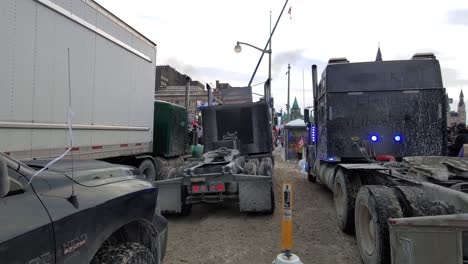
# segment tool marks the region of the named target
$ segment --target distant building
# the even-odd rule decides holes
[[[251,87],[225,87],[227,88],[223,88],[217,89],[220,91],[221,99],[224,105],[225,104],[236,104],[251,103],[252,101],[252,91]]]
[[[466,123],[466,106],[464,102],[464,95],[462,90],[461,90],[459,98],[459,102],[458,104],[457,111],[450,111],[450,107],[448,105],[448,111],[447,122],[448,126],[449,126],[455,123],[457,124],[460,123]],[[449,99],[449,103],[450,101],[452,99]]]
[[[218,89],[231,88],[233,87],[228,83],[220,83],[219,80],[216,80],[216,87],[214,88]]]
[[[301,108],[298,105],[297,99],[296,96],[292,107],[290,113],[290,119],[288,120],[303,119],[303,116],[301,112]]]
[[[156,69],[156,81],[155,90],[162,89],[168,86],[185,86],[186,84],[186,79],[187,75],[183,74],[182,74],[175,69],[168,65],[163,65],[161,66],[157,66]],[[191,86],[195,86],[199,87],[203,89],[206,87],[198,81],[191,80]]]
[[[159,88],[155,94],[155,99],[158,100],[165,101],[179,105],[186,107],[185,106],[185,94],[186,86],[167,86],[167,87],[160,89]],[[190,106],[189,113],[194,114],[196,113],[198,107],[205,104],[208,98],[207,95],[207,91],[197,86],[190,86]],[[213,97],[217,104],[221,104],[221,101],[218,95],[213,94]]]
[[[156,100],[166,101],[172,103],[186,107],[185,106],[186,75],[179,72],[175,69],[168,65],[156,66],[156,81],[155,94],[154,96]],[[190,90],[190,106],[189,113],[196,114],[198,107],[205,104],[208,98],[207,91],[204,85],[197,81],[192,80]],[[219,105],[221,103],[219,90],[213,88],[213,97]]]
[[[251,87],[233,87],[228,83],[222,83],[218,80],[216,80],[216,86],[215,86],[217,93],[215,94],[219,95],[223,104],[237,104],[248,103],[252,102],[252,91]]]

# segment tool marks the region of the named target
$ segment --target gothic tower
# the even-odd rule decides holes
[[[459,122],[464,123],[466,123],[466,107],[464,101],[464,97],[463,92],[461,89],[460,95],[457,112],[458,112],[459,116]]]
[[[296,96],[294,100],[293,107],[291,109],[291,116],[290,121],[293,120],[298,119],[302,119],[303,117],[301,113],[301,110],[298,105],[297,99]]]

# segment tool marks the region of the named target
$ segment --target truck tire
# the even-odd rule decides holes
[[[250,162],[246,162],[244,166],[244,173],[250,175],[256,175],[257,171],[257,164],[253,161],[248,161]]]
[[[162,180],[161,173],[163,170],[165,168],[169,166],[169,164],[167,160],[163,158],[159,157],[155,157],[154,159],[155,169],[155,176],[156,174],[155,180]]]
[[[159,173],[158,180],[163,180],[172,179],[177,177],[177,170],[175,168],[171,167],[164,167]]]
[[[307,178],[309,182],[313,182],[315,183],[317,181],[316,176],[313,175],[311,171],[312,171],[312,169],[310,165],[308,163],[307,166],[308,170],[307,174]]]
[[[269,158],[262,158],[262,159],[258,166],[257,171],[257,175],[270,176],[274,175],[273,174],[273,163],[271,159]]]
[[[391,218],[398,218],[404,216],[398,200],[394,192],[389,187],[383,186],[369,185],[361,187],[356,198],[355,223],[357,242],[361,257],[364,264],[387,264],[391,263],[390,242],[388,220]]]
[[[428,196],[424,189],[419,187],[411,186],[397,186],[394,190],[397,195],[400,195],[399,198],[403,211],[405,217],[430,216],[453,214],[455,213],[454,209],[452,208],[446,203],[444,201],[432,199]]]
[[[355,208],[355,201],[357,193],[361,185],[358,177],[354,177],[350,175],[343,169],[338,169],[335,176],[334,188],[333,192],[335,209],[336,213],[338,227],[344,232],[349,234],[353,234],[355,230],[354,214]]]
[[[184,201],[182,201],[182,210],[180,214],[182,216],[187,216],[191,214],[192,205],[190,204],[188,204]]]
[[[153,162],[149,159],[145,159],[140,163],[138,167],[141,172],[145,177],[147,179],[152,182],[155,181],[156,177],[156,170]]]
[[[270,215],[274,214],[275,208],[275,198],[274,189],[272,185],[271,188],[271,209],[266,211],[265,213],[266,215]]]
[[[139,243],[131,242],[127,242],[114,246],[111,245],[103,247],[99,250],[91,262],[91,264],[113,264],[117,263],[122,264],[143,264],[156,263],[155,257],[148,248],[143,245]]]
[[[182,190],[181,191],[181,213],[178,215],[185,216],[186,216],[190,215],[192,207],[192,204],[187,204],[186,200],[188,193],[187,187],[181,186]]]

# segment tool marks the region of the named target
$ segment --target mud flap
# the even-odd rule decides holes
[[[154,182],[158,190],[157,204],[157,208],[160,212],[165,213],[182,213],[181,188],[181,181],[162,180],[164,181],[158,181]]]
[[[239,188],[239,204],[241,212],[266,212],[272,210],[272,203],[271,188],[272,184],[271,179],[267,179],[263,180],[243,181],[238,182]]]

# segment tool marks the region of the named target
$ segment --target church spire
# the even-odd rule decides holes
[[[297,101],[297,97],[295,97],[292,109],[299,109],[298,102]]]
[[[463,90],[461,90],[459,98],[460,99],[459,102],[458,106],[463,106],[464,104],[464,97]]]
[[[376,57],[376,61],[382,61],[382,56],[380,48],[380,43],[379,41],[378,49]]]

